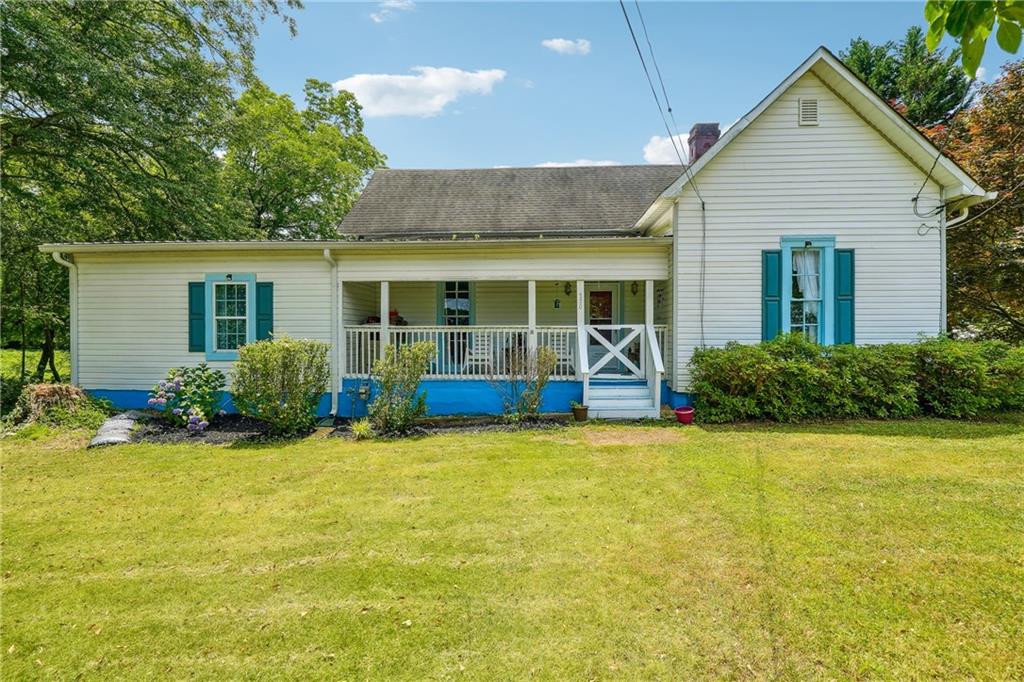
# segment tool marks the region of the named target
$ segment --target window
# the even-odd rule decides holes
[[[467,326],[471,324],[471,306],[470,283],[463,281],[444,282],[442,321],[445,326]]]
[[[214,338],[216,351],[229,351],[236,350],[247,342],[248,312],[248,284],[244,282],[239,283],[231,282],[215,282],[214,287]]]
[[[222,273],[205,275],[205,349],[207,361],[230,361],[238,359],[238,349],[247,343],[257,340],[257,319],[260,315],[257,304],[257,289],[272,287],[271,283],[257,283],[255,273]],[[264,304],[266,318],[272,317],[272,294]],[[269,330],[272,323],[264,323]]]
[[[820,327],[822,316],[822,267],[822,249],[804,248],[791,250],[792,263],[790,309],[790,331],[803,333],[810,341],[820,342]]]
[[[831,236],[786,236],[781,239],[781,281],[782,286],[781,315],[781,332],[800,332],[810,340],[823,345],[831,345],[835,339],[834,298],[834,277],[835,239]]]

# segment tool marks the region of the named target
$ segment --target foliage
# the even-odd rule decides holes
[[[371,439],[375,436],[373,426],[369,419],[364,418],[352,422],[351,427],[351,432],[354,439],[358,441]]]
[[[372,146],[364,134],[361,108],[352,93],[345,91],[334,92],[330,84],[310,78],[305,85],[306,108],[299,113],[289,96],[276,94],[259,81],[251,85],[235,103],[228,129],[224,177],[229,194],[239,198],[243,205],[240,210],[253,234],[261,238],[336,238],[336,228],[350,208],[370,171],[384,164],[385,157]]]
[[[1001,77],[982,87],[975,104],[956,118],[948,128],[937,128],[926,131],[938,145],[945,144],[946,151],[987,190],[997,192],[998,199],[972,208],[968,221],[949,227],[947,241],[949,272],[949,306],[950,328],[959,335],[999,338],[1015,343],[1024,343],[1024,60],[1004,65]]]
[[[426,414],[426,395],[417,391],[422,376],[426,371],[436,352],[435,344],[428,342],[418,342],[400,347],[389,345],[385,347],[383,356],[374,363],[371,376],[374,397],[369,406],[369,419],[375,432],[386,435],[399,435],[409,431],[417,419]]]
[[[210,368],[205,362],[195,367],[180,367],[169,370],[165,379],[158,382],[150,392],[148,404],[160,410],[165,419],[171,423],[184,426],[190,431],[198,432],[205,429],[216,414],[224,414],[220,408],[223,403],[223,389],[225,385],[225,375],[219,370]]]
[[[294,434],[311,429],[315,425],[318,404],[330,385],[329,344],[319,341],[280,336],[272,340],[260,341],[242,346],[233,370],[231,390],[235,406],[241,414],[262,420],[270,426],[272,432],[279,435]]]
[[[547,384],[557,364],[557,354],[550,348],[542,346],[532,352],[524,348],[510,349],[504,374],[489,377],[488,382],[500,397],[506,419],[514,422],[536,418],[539,414],[543,390]]]
[[[919,26],[911,26],[899,43],[891,41],[880,44],[873,44],[861,37],[852,40],[847,50],[840,52],[842,61],[883,98],[894,104],[914,126],[930,126],[942,122],[965,101],[971,84],[957,63],[960,56],[959,50],[953,50],[947,57],[943,50],[931,51],[925,45],[924,34]]]
[[[795,333],[756,345],[729,344],[722,348],[698,349],[692,360],[692,386],[699,420],[712,423],[762,419],[785,422],[796,422],[811,419],[864,418],[901,419],[924,413],[946,417],[972,417],[986,411],[1017,409],[1024,403],[1024,350],[999,342],[956,341],[943,336],[914,344],[821,347]]]
[[[73,385],[56,383],[58,384],[31,384],[25,385],[12,411],[4,416],[3,422],[4,430],[34,424],[41,424],[71,429],[78,428],[98,428],[112,411],[109,402],[91,398],[81,389]]]
[[[67,300],[66,271],[36,249],[39,243],[84,240],[188,239],[229,238],[245,235],[245,225],[234,217],[221,186],[216,149],[223,144],[225,119],[233,99],[233,87],[252,75],[253,42],[259,24],[267,15],[302,6],[296,0],[164,0],[160,2],[91,1],[22,2],[0,1],[3,72],[0,90],[0,209],[4,232],[2,297],[7,307],[1,330],[4,344],[40,345],[52,334],[61,346],[66,338]]]
[[[929,49],[935,50],[946,33],[956,39],[962,49],[962,65],[965,72],[973,79],[979,67],[991,32],[995,27],[997,42],[1002,49],[1011,54],[1016,54],[1020,47],[1024,22],[1024,4],[1017,0],[1001,0],[982,2],[975,0],[927,0],[923,13],[929,25],[927,36],[927,45]]]

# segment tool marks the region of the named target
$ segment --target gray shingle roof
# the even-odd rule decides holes
[[[359,199],[339,228],[339,233],[367,238],[449,238],[453,234],[478,234],[482,237],[575,236],[622,236],[634,233],[634,225],[661,192],[683,173],[679,165],[635,165],[625,166],[472,169],[464,170],[409,170],[381,169],[376,171]]]

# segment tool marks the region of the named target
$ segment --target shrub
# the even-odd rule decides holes
[[[791,334],[752,347],[731,343],[722,348],[699,349],[692,358],[692,388],[699,417],[704,422],[722,422],[749,419],[768,419],[788,422],[820,418],[904,418],[923,413],[946,417],[969,417],[991,409],[1024,409],[1024,349],[1011,347],[1001,342],[954,341],[944,337],[928,339],[919,344],[895,344],[863,347],[845,346],[822,347]]]
[[[179,367],[170,369],[166,377],[152,388],[149,395],[148,404],[161,411],[162,416],[173,424],[185,426],[188,430],[198,432],[206,428],[215,415],[222,413],[223,391],[225,384],[225,376],[220,370],[212,369],[205,363],[192,367]]]
[[[315,425],[317,408],[324,393],[328,391],[330,382],[329,345],[321,341],[293,339],[285,335],[272,339],[244,345],[239,350],[239,357],[232,374],[232,393],[235,405],[240,413],[267,422],[272,433],[279,435],[291,434],[307,431]]]
[[[989,391],[990,395],[990,402],[996,409],[1017,410],[1024,410],[1024,347],[1015,347],[1008,350],[1005,355],[991,364]]]
[[[21,376],[5,375],[0,378],[0,417],[5,417],[14,410],[20,396],[27,383]]]
[[[501,399],[505,416],[509,421],[516,422],[536,418],[539,414],[543,390],[548,383],[558,361],[556,353],[548,347],[539,347],[533,353],[526,349],[509,349],[504,375],[491,376],[488,381],[498,394]]]
[[[396,435],[405,433],[412,427],[416,419],[426,414],[425,394],[417,394],[419,383],[435,354],[435,345],[430,342],[419,342],[397,348],[393,345],[385,346],[384,356],[375,362],[371,374],[371,381],[375,397],[369,406],[369,420],[377,434]]]
[[[372,424],[368,419],[360,419],[351,423],[351,431],[354,439],[358,441],[371,439],[375,436]]]
[[[942,417],[971,417],[991,406],[992,401],[987,379],[988,362],[986,358],[993,353],[995,346],[963,341],[955,341],[947,337],[935,337],[916,345],[918,395],[921,407],[927,413]]]

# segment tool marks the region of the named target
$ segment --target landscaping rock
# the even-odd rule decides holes
[[[115,415],[107,419],[100,427],[97,433],[88,445],[89,448],[128,443],[131,439],[131,431],[135,424],[142,416],[140,412],[132,410]]]

